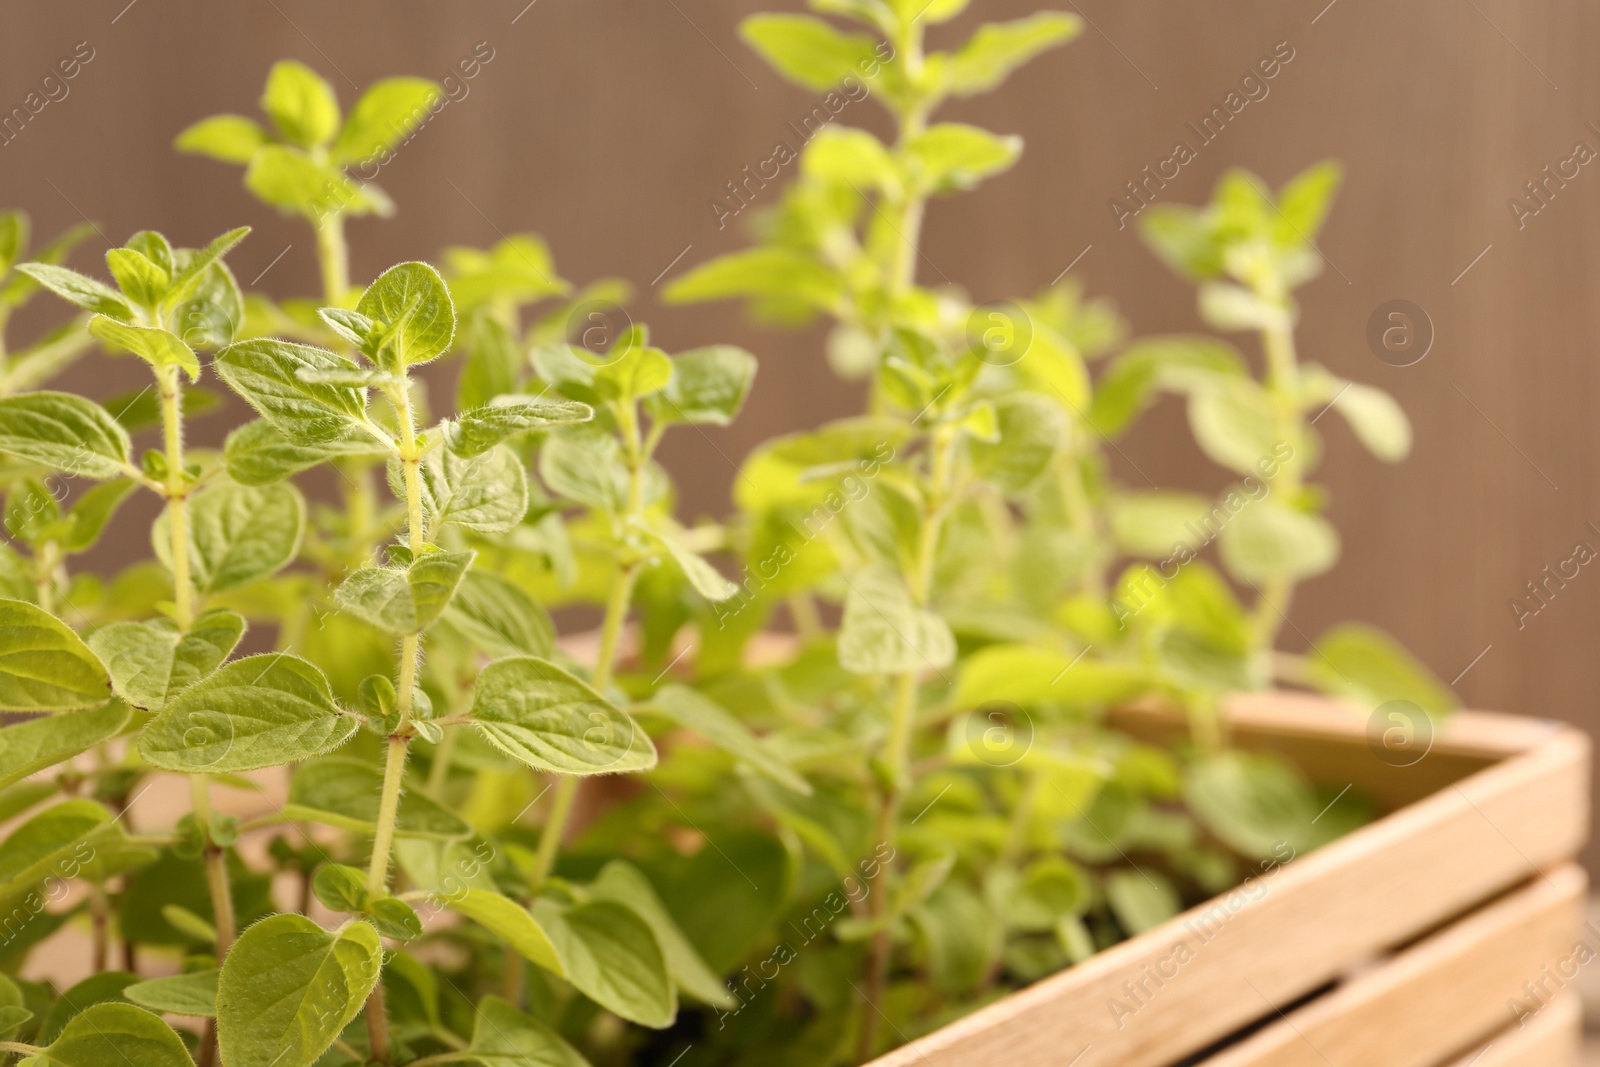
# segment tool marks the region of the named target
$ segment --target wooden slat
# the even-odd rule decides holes
[[[1573,950],[1580,933],[1586,878],[1581,869],[1569,866],[1537,879],[1263,1028],[1238,1044],[1203,1061],[1204,1067],[1437,1067],[1442,1053],[1476,1046],[1476,1051],[1516,1019],[1508,1005],[1523,1002],[1532,1017],[1575,981],[1579,960]],[[1526,982],[1546,984],[1535,999],[1523,989]],[[1558,977],[1562,966],[1570,969],[1565,981]]]
[[[1523,1026],[1510,1028],[1468,1053],[1439,1067],[1579,1067],[1583,1028],[1583,1013],[1581,999],[1575,993],[1565,993]]]
[[[1163,1067],[1211,1045],[1268,1013],[1267,1004],[1285,1005],[1543,870],[1573,857],[1587,836],[1589,741],[1575,729],[1550,728],[1534,749],[1505,759],[1265,876],[1247,888],[1211,902],[882,1057],[876,1067],[1030,1067],[1071,1063],[1076,1067]],[[1364,738],[1364,723],[1345,730],[1344,739]]]

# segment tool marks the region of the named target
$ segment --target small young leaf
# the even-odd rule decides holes
[[[78,635],[63,622],[33,604],[12,600],[0,600],[0,711],[35,712],[65,711],[101,706],[110,696],[110,678],[102,663]]]
[[[970,189],[986,178],[1007,170],[1020,158],[1022,143],[1019,137],[1000,137],[978,127],[956,123],[941,123],[930,127],[913,138],[907,145],[907,150],[916,167],[913,178],[920,186],[936,194]]]
[[[821,92],[835,89],[846,76],[859,76],[862,66],[872,60],[876,42],[867,35],[842,33],[827,22],[810,16],[785,14],[759,14],[745,19],[740,26],[740,36],[781,74],[804,87]]]
[[[344,213],[355,215],[386,214],[392,211],[392,204],[374,185],[357,183],[336,167],[317,162],[299,149],[279,144],[268,144],[254,153],[246,170],[245,185],[256,196],[267,203],[313,220]]]
[[[225,162],[240,164],[248,164],[256,151],[270,142],[266,131],[255,121],[246,117],[232,114],[220,114],[200,121],[183,130],[175,140],[174,147],[180,151],[203,155]]]
[[[352,109],[329,153],[335,162],[347,164],[368,163],[375,157],[399,144],[414,129],[431,116],[442,94],[441,86],[431,81],[412,77],[395,77],[373,82]]]
[[[548,661],[530,656],[516,656],[494,661],[481,671],[473,694],[470,719],[497,748],[536,769],[550,773],[584,775],[633,772],[654,767],[657,755],[648,737],[631,718],[577,678]]]
[[[529,492],[522,460],[508,447],[497,446],[473,458],[462,458],[449,449],[436,450],[424,458],[419,471],[424,509],[430,520],[430,531],[452,523],[481,534],[505,534],[519,525],[528,511]],[[391,483],[399,476],[398,461],[390,461]]]
[[[282,914],[267,918],[245,930],[231,950],[221,970],[217,1000],[218,1038],[223,1062],[232,1067],[311,1067],[359,1012],[381,975],[383,953],[379,936],[370,924],[356,920],[330,933],[300,915]]]
[[[122,993],[126,998],[138,1005],[153,1011],[193,1017],[215,1018],[217,1013],[216,1005],[220,972],[216,968],[172,976],[147,980],[129,985]]]
[[[6,787],[34,773],[72,758],[119,733],[130,717],[129,707],[119,701],[110,701],[101,707],[31,719],[0,729],[0,788]]]
[[[593,417],[593,409],[585,404],[569,401],[514,397],[498,397],[490,404],[467,411],[445,427],[445,439],[449,449],[457,455],[468,458],[479,455],[505,440],[519,434],[552,426],[589,422]]]
[[[325,677],[307,661],[285,653],[250,656],[232,662],[183,691],[152,720],[140,738],[140,752],[147,761],[164,769],[190,773],[220,773],[253,770],[305,760],[332,750],[347,741],[359,727],[358,719],[338,711]]]
[[[1190,425],[1197,442],[1208,457],[1218,464],[1241,474],[1253,474],[1259,463],[1274,456],[1277,442],[1271,402],[1264,389],[1249,380],[1239,379],[1196,390],[1190,397],[1188,411]]]
[[[580,431],[554,435],[540,449],[539,472],[544,483],[551,491],[564,498],[589,507],[611,512],[621,512],[627,496],[628,474],[620,459],[620,449],[614,437],[597,433]]]
[[[256,339],[232,343],[219,352],[213,364],[220,376],[293,444],[305,446],[321,445],[344,438],[366,418],[366,390],[357,387],[309,382],[300,377],[299,370],[354,371],[360,369],[353,362],[324,349],[269,339]]]
[[[101,1003],[93,1005],[72,1019],[60,1034],[39,1055],[24,1062],[42,1067],[104,1067],[109,1063],[131,1067],[192,1067],[193,1062],[181,1038],[155,1014],[130,1004]]]
[[[663,547],[697,593],[711,601],[722,601],[734,596],[739,592],[740,588],[725,577],[703,558],[683,542],[675,530],[656,527],[649,531],[655,541]]]
[[[88,644],[109,670],[114,691],[132,706],[153,711],[159,710],[186,688],[217,669],[237,645],[247,626],[243,617],[233,611],[210,611],[196,618],[188,632],[181,632],[170,620],[158,619],[145,622],[113,622],[99,628],[89,636]]]
[[[995,405],[999,428],[999,440],[991,443],[974,440],[971,445],[974,467],[984,477],[1005,492],[1019,493],[1028,488],[1049,466],[1066,437],[1067,423],[1060,406],[1037,394],[1017,393],[1004,398]]]
[[[654,420],[715,425],[727,425],[733,421],[748,395],[756,373],[755,358],[742,349],[727,344],[685,351],[672,359],[672,377],[663,390],[647,399],[646,407]]]
[[[1026,18],[982,25],[965,44],[951,56],[947,76],[948,91],[957,96],[967,96],[995,89],[1015,70],[1045,51],[1071,41],[1084,31],[1082,18],[1061,12],[1042,11]]]
[[[472,551],[426,553],[405,567],[364,567],[352,573],[336,590],[335,599],[340,608],[377,627],[398,634],[418,633],[433,624],[449,603],[475,555]]]
[[[16,269],[64,299],[88,311],[123,321],[131,321],[134,317],[133,309],[122,295],[99,281],[67,268],[45,263],[25,263],[17,265]]]
[[[339,128],[340,112],[334,92],[326,80],[306,66],[290,59],[275,63],[269,74],[261,105],[287,141],[308,149],[322,147],[332,141]]]
[[[370,896],[366,883],[365,873],[353,867],[335,864],[325,864],[317,869],[312,881],[312,888],[317,900],[332,911],[344,913],[361,913],[366,909]]]
[[[219,265],[223,256],[251,232],[251,227],[239,227],[220,235],[201,249],[188,254],[179,271],[173,278],[163,301],[163,307],[171,310],[201,291],[207,273],[215,265]]]
[[[364,293],[357,305],[358,312],[391,329],[385,345],[397,355],[402,366],[426,363],[449,351],[455,334],[456,313],[444,280],[434,268],[424,263],[410,262],[396,265],[383,272]]]
[[[0,398],[0,454],[43,465],[73,476],[102,480],[121,476],[127,466],[131,444],[127,433],[104,408],[90,401],[71,394],[45,391]]]
[[[1360,441],[1376,458],[1392,463],[1401,461],[1409,454],[1412,442],[1412,430],[1404,411],[1390,394],[1378,388],[1349,382],[1331,405],[1345,418]]]
[[[187,373],[191,381],[199,379],[200,367],[194,352],[178,337],[164,329],[129,325],[102,315],[95,315],[88,322],[89,333],[113,346],[138,356],[157,369],[175,365]]]
[[[1295,509],[1271,498],[1249,504],[1224,527],[1219,538],[1219,550],[1222,561],[1232,575],[1245,581],[1260,584],[1276,576],[1302,580],[1325,572],[1333,566],[1339,556],[1339,539],[1336,531],[1324,518]]]
[[[109,249],[106,256],[108,268],[122,293],[134,303],[144,308],[153,308],[159,304],[171,281],[169,272],[138,251],[132,248]]]

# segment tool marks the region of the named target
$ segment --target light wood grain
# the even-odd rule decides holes
[[[1524,1026],[1510,1028],[1478,1048],[1439,1067],[1577,1067],[1579,1062],[1583,1015],[1581,1000],[1576,995],[1564,994]]]
[[[1462,727],[1461,754],[1486,759],[1527,744],[1533,747],[1488,766],[1308,856],[1270,872],[1244,890],[1222,897],[882,1057],[876,1067],[972,1067],[993,1063],[1028,1065],[1073,1063],[1075,1067],[1163,1067],[1205,1048],[1397,946],[1402,945],[1577,853],[1586,838],[1590,748],[1587,737],[1570,728],[1530,728],[1525,722],[1477,719]],[[1285,715],[1304,740],[1354,751],[1365,730],[1319,701],[1268,697],[1242,703],[1229,714],[1239,738],[1270,734]],[[1378,763],[1351,761],[1355,784]],[[1151,723],[1163,713],[1145,711]]]
[[[1493,1044],[1492,1037],[1518,1020],[1508,1006],[1513,1001],[1524,1005],[1529,1018],[1538,1018],[1558,995],[1574,985],[1580,961],[1574,949],[1580,933],[1586,876],[1571,865],[1541,877],[1363,973],[1324,996],[1286,1014],[1227,1051],[1204,1060],[1203,1067],[1436,1067],[1441,1051]],[[1547,992],[1530,996],[1523,985],[1544,982]],[[1600,951],[1591,934],[1589,951]]]

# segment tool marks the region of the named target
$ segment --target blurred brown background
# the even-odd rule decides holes
[[[1592,695],[1600,683],[1600,574],[1587,567],[1520,629],[1509,602],[1582,540],[1600,551],[1600,431],[1592,417],[1600,387],[1595,345],[1600,163],[1581,167],[1521,229],[1506,202],[1584,143],[1600,151],[1600,7],[1571,0],[1524,6],[1508,0],[1133,2],[1049,0],[1092,21],[1084,37],[1024,69],[1000,94],[953,107],[945,114],[1025,136],[1028,150],[1016,170],[929,213],[926,259],[981,300],[1034,293],[1070,264],[1093,294],[1112,296],[1140,333],[1198,329],[1191,292],[1116,224],[1106,202],[1157,161],[1263,57],[1285,41],[1295,58],[1160,195],[1198,203],[1227,165],[1248,165],[1274,184],[1327,155],[1346,161],[1346,186],[1321,244],[1331,266],[1303,293],[1302,357],[1394,391],[1415,421],[1417,447],[1408,463],[1388,469],[1362,452],[1336,418],[1319,423],[1331,442],[1325,473],[1346,551],[1340,568],[1303,590],[1294,617],[1305,635],[1345,618],[1367,619],[1394,632],[1471,704],[1600,725]],[[722,511],[735,462],[759,439],[858,410],[860,395],[834,380],[820,359],[820,331],[786,335],[750,327],[733,306],[663,309],[651,281],[743,243],[735,225],[719,232],[706,202],[818,100],[781,82],[736,37],[737,20],[757,9],[798,8],[798,0],[496,0],[492,3],[101,0],[71,5],[11,2],[0,47],[0,110],[8,111],[82,41],[95,52],[69,89],[0,150],[0,204],[27,208],[44,235],[90,216],[114,242],[148,226],[190,246],[243,222],[257,231],[230,259],[239,277],[279,296],[316,291],[313,240],[300,222],[275,217],[241,190],[239,169],[172,153],[171,138],[190,121],[222,110],[252,114],[271,60],[294,56],[324,73],[349,105],[360,86],[392,73],[441,78],[485,41],[494,58],[379,176],[400,215],[351,225],[357,282],[394,262],[530,229],[547,237],[563,275],[580,283],[609,273],[631,278],[641,294],[632,309],[670,350],[717,340],[743,344],[763,359],[756,392],[740,424],[707,440],[684,434],[669,454],[691,514]],[[1125,449],[1157,483],[1217,488],[1226,479],[1196,454],[1175,404],[1148,415]],[[1402,369],[1378,360],[1365,340],[1369,315],[1394,298],[1420,304],[1437,334],[1426,359]],[[977,0],[964,18],[935,32],[933,45],[961,38],[976,20],[1029,14],[1045,0]],[[93,360],[67,384],[95,394],[143,385],[139,367]],[[872,104],[854,104],[841,119],[882,129]],[[72,263],[103,274],[92,240]],[[220,434],[219,420],[195,427],[202,442]]]

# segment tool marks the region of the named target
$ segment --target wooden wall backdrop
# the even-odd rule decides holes
[[[1347,184],[1322,242],[1330,268],[1303,293],[1303,357],[1396,392],[1416,424],[1416,449],[1408,463],[1388,469],[1362,453],[1342,426],[1327,426],[1332,513],[1345,538],[1341,567],[1304,589],[1293,614],[1306,635],[1343,618],[1369,619],[1402,638],[1471,704],[1600,725],[1600,566],[1586,566],[1521,626],[1509,603],[1583,542],[1600,552],[1600,298],[1600,161],[1583,167],[1520,227],[1507,202],[1583,143],[1600,151],[1600,6],[1565,0],[1535,6],[1506,0],[1239,0],[1185,5],[1157,0],[1064,0],[1093,24],[1079,41],[1028,67],[1002,94],[953,107],[952,115],[1026,137],[1022,165],[973,194],[934,207],[927,226],[927,260],[982,299],[1033,293],[1071,264],[1093,293],[1112,296],[1142,333],[1198,329],[1191,292],[1116,224],[1106,203],[1227,94],[1258,59],[1285,42],[1295,58],[1160,195],[1197,203],[1227,165],[1247,165],[1275,184],[1327,155],[1346,161]],[[146,226],[191,245],[246,221],[257,231],[231,259],[240,278],[279,295],[314,291],[314,251],[307,231],[250,201],[235,169],[169,151],[171,137],[190,121],[224,109],[252,113],[270,61],[294,56],[326,74],[348,103],[357,87],[391,73],[441,77],[486,41],[494,58],[379,177],[401,207],[397,219],[352,224],[356,278],[453,243],[490,244],[501,234],[533,229],[547,236],[563,274],[578,281],[619,273],[641,290],[634,308],[670,349],[718,340],[744,344],[762,358],[757,388],[741,424],[704,440],[688,434],[670,452],[691,514],[722,511],[735,461],[761,438],[857,410],[859,393],[833,381],[820,360],[818,332],[786,336],[749,327],[733,307],[661,308],[651,280],[741,244],[734,227],[719,232],[706,201],[819,101],[779,81],[735,36],[743,14],[800,0],[495,0],[486,3],[104,0],[70,5],[11,0],[0,46],[0,110],[8,111],[82,41],[95,58],[0,154],[0,204],[26,207],[46,233],[91,216],[115,242]],[[1217,488],[1226,478],[1196,455],[1175,405],[1148,416],[1126,451],[1158,483]],[[1373,309],[1398,298],[1422,306],[1436,334],[1426,359],[1403,369],[1378,360],[1364,338]],[[933,43],[957,36],[979,18],[1016,16],[1063,0],[980,0]],[[143,383],[139,367],[96,360],[71,385],[106,393]],[[844,117],[858,122],[874,105],[853,103]],[[143,538],[101,554],[145,552]],[[74,263],[95,267],[98,249],[88,246]]]

